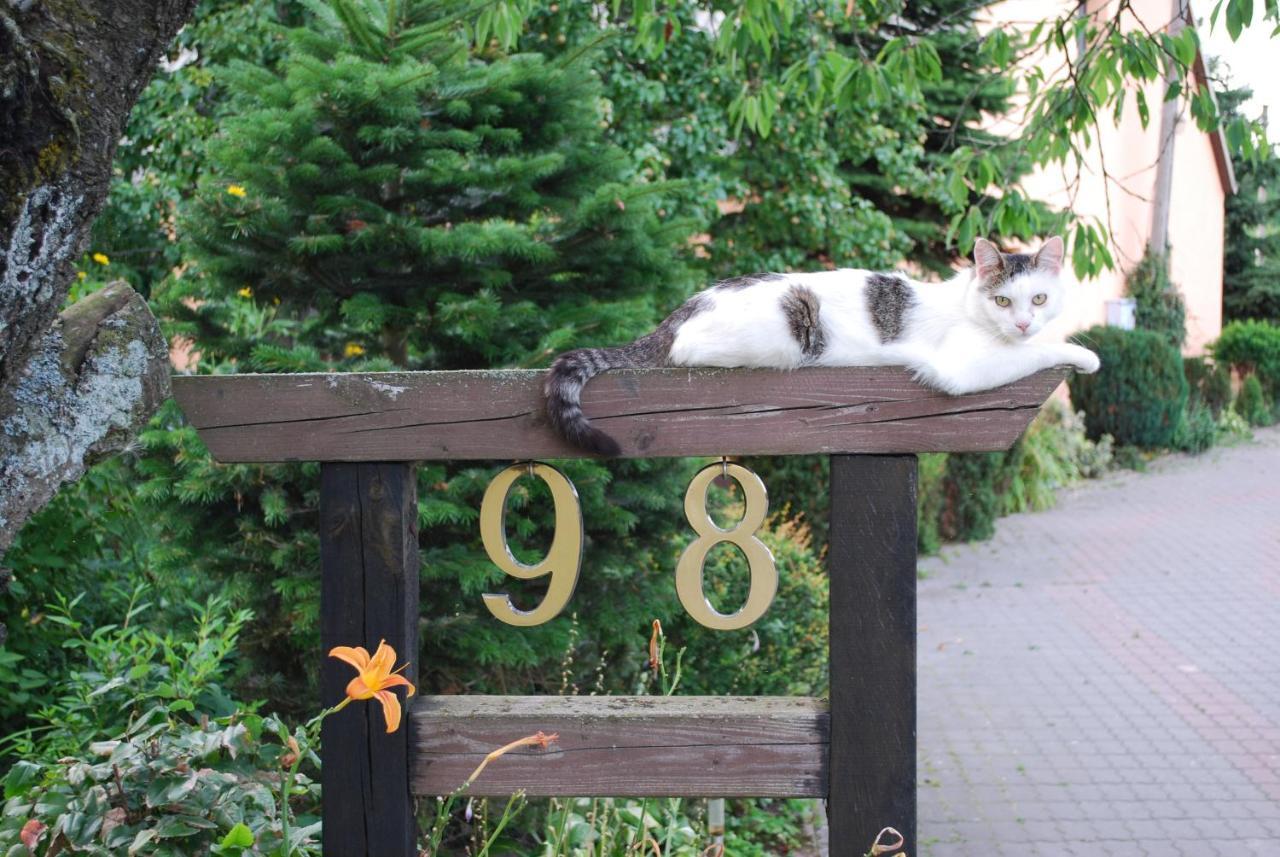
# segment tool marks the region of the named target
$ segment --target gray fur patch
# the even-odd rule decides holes
[[[882,343],[890,342],[899,338],[904,331],[906,313],[916,304],[915,295],[905,277],[899,274],[885,274],[878,273],[867,276],[865,288],[866,303],[870,317]]]
[[[720,281],[711,288],[724,291],[734,291],[744,289],[760,283],[775,281],[786,278],[783,274],[769,273],[759,273],[740,276]]]
[[[1001,267],[989,275],[983,283],[983,289],[989,293],[996,291],[1009,281],[1021,275],[1034,271],[1038,265],[1035,257],[1025,254],[1010,254],[1000,253]]]
[[[681,326],[692,317],[707,308],[710,303],[704,292],[694,295],[664,319],[654,331],[619,349],[632,366],[643,367],[667,365],[676,334]]]
[[[792,335],[800,346],[802,353],[807,357],[812,358],[820,355],[825,348],[825,336],[819,316],[820,303],[815,293],[808,287],[801,285],[793,285],[782,295],[780,303],[783,313],[786,318]]]

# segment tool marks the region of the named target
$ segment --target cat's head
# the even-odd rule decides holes
[[[1063,306],[1065,289],[1060,277],[1065,245],[1060,237],[1055,236],[1048,239],[1035,254],[1005,254],[989,241],[979,238],[976,243],[974,253],[975,268],[969,298],[970,312],[1005,339],[1019,341],[1033,336],[1060,313]]]

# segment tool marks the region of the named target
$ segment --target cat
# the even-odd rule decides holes
[[[650,333],[622,347],[577,349],[560,355],[549,369],[544,384],[547,415],[554,430],[578,447],[610,458],[621,450],[614,438],[589,423],[580,406],[581,390],[594,375],[610,369],[660,367],[744,367],[790,369],[806,366],[906,366],[923,385],[957,396],[1004,385],[1043,369],[1065,364],[1088,374],[1100,368],[1098,356],[1078,344],[1027,341],[1062,311],[1065,288],[1060,278],[1065,246],[1057,236],[1049,238],[1035,254],[1005,254],[986,239],[977,239],[973,265],[942,284],[917,282],[903,274],[844,269],[816,273],[755,275],[725,280],[694,295]]]

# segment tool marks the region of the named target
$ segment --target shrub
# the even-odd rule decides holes
[[[119,623],[94,624],[83,617],[90,610],[84,605],[95,600],[82,594],[70,600],[62,598],[45,609],[46,621],[67,631],[62,646],[74,655],[56,683],[56,692],[44,691],[29,717],[27,727],[4,738],[5,751],[23,758],[50,761],[79,754],[91,743],[106,737],[116,737],[154,708],[191,712],[193,716],[227,716],[237,709],[222,687],[233,667],[232,661],[240,631],[252,615],[247,611],[232,611],[225,599],[216,596],[202,605],[192,605],[177,629],[159,632],[142,624],[151,607],[146,587],[138,587]]]
[[[1126,292],[1136,300],[1135,324],[1140,329],[1161,333],[1173,347],[1180,348],[1185,340],[1185,302],[1170,278],[1167,255],[1148,252],[1126,278]]]
[[[279,794],[282,772],[299,752],[312,764],[319,764],[302,728],[291,734],[280,721],[249,714],[195,724],[173,719],[165,707],[152,708],[121,740],[94,742],[73,755],[48,763],[18,762],[4,779],[5,806],[0,823],[0,853],[19,855],[65,851],[88,855],[268,854],[319,855],[319,784],[304,775],[296,775],[291,793],[290,850],[283,849]],[[41,824],[43,850],[26,850],[20,843],[20,834]]]
[[[1218,420],[1218,444],[1229,444],[1252,439],[1252,433],[1249,423],[1232,407],[1223,411]]]
[[[1237,412],[1250,426],[1263,426],[1270,425],[1273,420],[1270,406],[1260,381],[1256,375],[1248,375],[1245,379],[1235,405]]]
[[[1203,356],[1184,357],[1184,373],[1187,379],[1191,396],[1197,399],[1209,408],[1215,418],[1230,406],[1233,396],[1231,373],[1226,364],[1214,362]]]
[[[945,503],[943,488],[943,482],[946,472],[948,455],[944,453],[925,453],[918,456],[917,533],[918,552],[923,555],[936,553],[941,546],[940,519]]]
[[[960,453],[948,456],[942,485],[943,507],[939,522],[939,532],[944,539],[951,541],[979,541],[989,539],[994,533],[994,522],[1000,511],[1000,500],[996,485],[1005,453]]]
[[[1280,393],[1280,326],[1259,320],[1233,322],[1224,327],[1212,350],[1216,360],[1230,365],[1243,375],[1257,375],[1264,389],[1274,400]]]
[[[1198,454],[1212,447],[1216,440],[1218,431],[1216,419],[1210,408],[1197,398],[1191,398],[1173,439],[1173,445],[1176,449],[1193,454]]]
[[[1096,326],[1074,337],[1075,341],[1094,349],[1101,359],[1101,369],[1093,375],[1077,375],[1070,383],[1071,400],[1075,408],[1084,411],[1088,438],[1096,440],[1109,433],[1117,444],[1153,448],[1169,446],[1177,429],[1189,395],[1180,355],[1164,335],[1146,330],[1125,330],[1113,327]]]
[[[689,648],[691,664],[686,666],[680,690],[683,694],[820,695],[826,692],[829,618],[828,579],[824,560],[812,550],[809,530],[802,524],[783,519],[769,523],[758,535],[773,553],[778,571],[778,595],[767,613],[749,628],[730,632],[712,631],[688,619],[683,611],[662,619],[672,639]],[[726,545],[712,550],[707,557],[704,579],[706,597],[722,612],[733,612],[745,601],[750,576],[740,552]]]
[[[1000,514],[1043,510],[1054,505],[1057,490],[1082,478],[1095,478],[1110,469],[1112,454],[1112,439],[1105,435],[1096,443],[1086,437],[1083,418],[1056,400],[1050,400],[1041,410],[1024,435],[1006,455],[997,487],[1001,498]]]

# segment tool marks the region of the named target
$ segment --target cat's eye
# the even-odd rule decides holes
[[[1039,306],[1044,304],[1047,299],[1047,295],[1043,293],[1034,296],[1032,300],[1032,304]]]
[[[1011,300],[1004,296],[995,296],[994,300],[997,305],[998,306],[1003,308],[1011,306]]]

